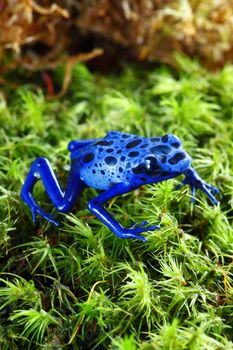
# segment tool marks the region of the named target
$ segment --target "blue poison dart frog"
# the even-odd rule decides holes
[[[65,192],[61,188],[55,174],[47,158],[39,158],[34,161],[21,191],[21,197],[31,210],[34,223],[37,213],[49,221],[58,226],[53,216],[44,212],[36,202],[32,195],[33,187],[37,180],[41,179],[50,199],[58,211],[65,213],[71,210],[82,190],[86,187],[91,187],[104,191],[88,202],[88,208],[97,217],[113,232],[120,238],[135,238],[147,241],[140,233],[147,231],[159,229],[157,225],[148,226],[148,222],[143,221],[140,225],[136,224],[129,228],[122,227],[108,212],[102,205],[116,196],[124,194],[137,188],[142,185],[157,183],[184,174],[185,178],[178,188],[183,184],[188,184],[191,188],[192,200],[194,200],[195,192],[197,188],[201,189],[215,206],[218,202],[213,194],[219,193],[218,189],[204,182],[191,166],[191,158],[182,147],[181,141],[175,135],[169,134],[159,137],[147,138],[117,131],[111,131],[103,139],[79,140],[74,140],[69,143],[68,148],[71,154],[71,167],[67,186]]]

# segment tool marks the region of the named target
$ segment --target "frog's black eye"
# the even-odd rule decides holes
[[[167,160],[167,157],[165,156],[160,156],[159,158],[161,162],[161,163],[165,164]]]
[[[134,168],[132,170],[134,174],[143,174],[151,176],[156,176],[160,174],[161,172],[161,168],[160,168],[156,158],[152,156],[149,156],[145,158],[143,163],[140,164]]]
[[[142,165],[143,172],[149,175],[158,175],[161,171],[161,170],[158,163],[156,158],[154,157],[147,157]]]

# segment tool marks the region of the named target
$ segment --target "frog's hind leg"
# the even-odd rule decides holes
[[[30,208],[32,213],[33,221],[36,222],[36,214],[39,213],[43,217],[54,224],[58,226],[59,225],[55,220],[52,215],[45,213],[36,202],[32,194],[33,188],[36,182],[41,178],[44,185],[46,191],[50,199],[56,208],[60,212],[67,212],[71,209],[75,202],[78,195],[83,189],[86,185],[80,179],[78,171],[73,167],[71,169],[66,190],[63,192],[59,184],[55,174],[49,162],[46,158],[37,158],[33,163],[21,191],[21,197],[24,201]]]

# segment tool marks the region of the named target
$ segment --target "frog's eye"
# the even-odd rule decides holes
[[[160,174],[161,172],[161,168],[160,168],[156,158],[152,156],[149,156],[145,158],[143,163],[140,164],[136,167],[132,169],[133,173],[136,174],[145,174],[151,176],[155,176]]]
[[[161,172],[161,168],[160,168],[156,158],[151,156],[145,158],[144,162],[141,166],[144,172],[149,175],[157,175]]]

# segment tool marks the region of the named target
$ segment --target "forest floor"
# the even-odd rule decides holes
[[[33,79],[25,81],[23,71],[9,72],[0,97],[0,240],[1,247],[0,266],[0,349],[6,350],[23,349],[79,349],[154,350],[169,349],[216,350],[233,349],[233,180],[233,66],[228,65],[214,74],[205,70],[196,62],[183,57],[177,57],[181,70],[176,71],[166,66],[151,69],[138,66],[125,66],[121,72],[106,75],[90,72],[84,64],[75,65],[67,94],[59,99],[48,99],[46,89],[34,83]],[[32,221],[30,210],[20,198],[20,191],[33,160],[39,157],[48,157],[61,185],[65,189],[70,165],[70,158],[67,146],[70,140],[101,138],[111,129],[148,137],[153,137],[173,133],[181,139],[184,147],[193,159],[193,166],[204,180],[220,189],[219,205],[213,206],[205,194],[198,190],[195,203],[190,202],[191,192],[187,185],[176,191],[175,186],[183,179],[182,175],[177,178],[152,185],[147,185],[107,203],[106,208],[124,227],[129,227],[133,221],[140,222],[146,220],[153,224],[161,224],[160,230],[146,232],[147,242],[118,238],[99,220],[92,215],[87,208],[87,201],[97,195],[97,190],[87,188],[81,196],[70,214],[57,214],[47,196],[40,180],[36,186],[33,195],[44,210],[53,213],[61,223],[60,227],[55,227],[39,216],[35,225]],[[61,66],[52,73],[52,80],[55,87],[61,86],[65,68]]]

